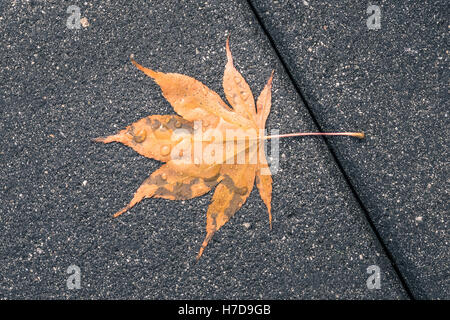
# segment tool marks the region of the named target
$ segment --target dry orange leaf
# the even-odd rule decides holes
[[[253,95],[246,81],[233,65],[233,60],[227,39],[226,45],[227,61],[223,78],[224,93],[232,109],[218,95],[196,79],[180,74],[159,72],[143,67],[132,59],[133,64],[156,82],[160,87],[164,96],[178,115],[152,115],[137,121],[115,135],[94,139],[94,141],[106,143],[119,142],[132,148],[143,156],[165,162],[161,167],[150,175],[138,189],[129,204],[113,216],[117,217],[145,198],[162,198],[172,200],[185,200],[200,196],[216,188],[207,212],[206,236],[197,255],[198,260],[212,237],[236,212],[244,204],[253,188],[255,180],[261,197],[267,207],[270,227],[272,226],[271,206],[272,180],[261,142],[269,137],[263,135],[265,124],[271,108],[271,92],[273,72],[255,103]],[[234,134],[229,138],[227,131]],[[303,133],[291,135],[310,135]],[[197,152],[196,145],[201,151]]]
[[[153,197],[174,200],[183,200],[201,196],[216,187],[207,215],[206,236],[196,258],[199,259],[213,234],[223,226],[245,202],[253,188],[255,177],[260,194],[268,209],[270,226],[272,221],[271,208],[272,179],[270,175],[261,175],[261,168],[267,168],[268,164],[263,153],[260,161],[250,161],[249,157],[255,155],[257,149],[251,147],[256,141],[252,140],[246,142],[245,146],[240,148],[234,145],[233,157],[238,153],[245,153],[246,163],[226,163],[227,157],[213,163],[197,163],[196,158],[189,161],[179,161],[173,154],[176,147],[186,141],[191,142],[190,149],[194,143],[195,124],[199,122],[207,130],[223,132],[227,130],[254,130],[255,135],[259,129],[264,130],[267,117],[270,111],[272,74],[255,104],[253,96],[248,84],[234,66],[228,39],[226,45],[228,62],[225,68],[223,83],[225,95],[232,108],[223,101],[219,95],[195,79],[181,74],[156,72],[140,65],[132,59],[133,64],[156,82],[161,88],[164,96],[179,115],[153,115],[140,120],[114,135],[94,140],[105,143],[120,142],[132,148],[142,155],[166,163],[150,175],[139,188],[129,204],[113,216],[117,217],[145,198]],[[185,132],[185,136],[180,137],[173,133],[178,129]],[[204,150],[211,141],[201,141]],[[224,138],[221,145],[226,144]]]

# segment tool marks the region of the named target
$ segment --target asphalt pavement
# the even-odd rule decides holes
[[[349,127],[358,127],[366,131],[367,137],[363,145],[346,145],[344,140],[328,139],[329,145],[354,192],[398,268],[413,296],[418,299],[448,299],[450,295],[448,200],[448,150],[449,126],[448,109],[449,55],[447,43],[448,29],[447,16],[449,4],[445,1],[379,1],[376,10],[364,2],[344,1],[335,4],[328,1],[300,1],[295,4],[257,0],[251,2],[264,28],[270,31],[270,37],[282,61],[317,123],[323,131],[342,130]],[[374,15],[379,16],[375,22]]]
[[[441,43],[440,11],[423,10],[439,22],[429,26],[437,35],[423,40],[434,60],[419,48],[409,46],[420,68],[401,64],[402,57],[396,56],[388,34],[378,45],[368,31],[368,42],[384,50],[366,52],[358,72],[349,72],[337,87],[325,71],[345,70],[351,51],[318,49],[317,31],[307,24],[327,17],[323,7],[303,0],[299,13],[277,2],[193,1],[155,1],[140,3],[126,1],[72,2],[18,1],[0,4],[0,104],[2,112],[0,235],[0,299],[395,299],[448,298],[448,232],[445,197],[445,146],[447,113],[442,114],[444,69],[448,56]],[[159,71],[182,73],[196,78],[223,97],[222,78],[226,61],[225,41],[228,34],[236,66],[257,96],[274,69],[272,110],[266,126],[284,133],[323,130],[364,130],[369,134],[367,139],[307,137],[280,140],[279,170],[273,176],[273,230],[269,230],[266,209],[256,189],[235,216],[215,235],[197,264],[194,260],[205,234],[206,212],[212,193],[185,202],[148,198],[115,220],[112,215],[126,204],[139,186],[162,163],[143,157],[121,144],[96,144],[90,139],[111,134],[148,115],[174,113],[158,86],[130,63],[130,54],[141,64]],[[405,86],[409,75],[426,78],[423,91],[388,91],[391,85]],[[365,19],[364,11],[345,28],[347,35],[335,43],[361,43],[361,35],[349,29]],[[68,267],[76,265],[81,274],[80,289],[67,288]],[[80,7],[80,29],[72,29],[67,26],[69,5]],[[384,75],[374,55],[389,55],[398,58],[397,66],[383,65],[390,73]],[[380,270],[380,287],[368,287],[368,267]],[[409,147],[430,160],[426,163],[413,161]],[[289,18],[288,11],[298,14],[302,19]],[[299,39],[289,38],[295,28]],[[398,108],[387,109],[388,104],[396,103]],[[366,79],[366,69],[375,79]]]

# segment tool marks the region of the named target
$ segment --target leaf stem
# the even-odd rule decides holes
[[[307,132],[305,133],[294,133],[275,135],[264,136],[263,139],[267,140],[268,139],[283,138],[287,137],[306,136],[349,136],[356,137],[362,140],[365,136],[364,132],[328,132],[324,133],[320,132]]]
[[[261,140],[259,139],[266,140],[273,139],[290,137],[305,136],[348,136],[355,137],[361,139],[365,138],[364,132],[324,132],[326,133],[320,132],[300,132],[298,133],[293,133],[274,135],[264,136],[260,138],[255,136],[254,138],[247,136],[241,138],[234,136],[230,139],[224,138],[226,139],[219,139],[218,141],[214,139],[212,141],[210,138],[206,140],[195,138],[194,139],[199,142],[221,143],[229,141],[243,141],[247,140],[252,141]],[[94,140],[97,141],[104,141],[102,140]]]

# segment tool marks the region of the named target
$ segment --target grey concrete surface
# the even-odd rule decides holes
[[[349,145],[343,140],[333,138],[328,140],[355,190],[368,212],[376,228],[393,257],[412,292],[414,297],[424,299],[449,299],[450,295],[448,200],[448,146],[449,132],[448,103],[449,64],[448,37],[448,1],[378,1],[370,3],[380,7],[380,29],[368,29],[367,20],[375,12],[367,13],[368,3],[357,1],[274,1],[256,0],[252,2],[263,25],[268,30],[281,57],[307,102],[316,120],[324,131],[344,130],[355,128],[366,131],[368,137],[362,145]]]
[[[92,143],[90,138],[110,134],[147,115],[174,113],[154,82],[134,68],[128,60],[131,53],[141,64],[166,72],[177,72],[193,76],[223,96],[221,84],[225,61],[225,38],[231,34],[231,46],[237,67],[243,74],[254,92],[259,93],[273,68],[275,72],[272,111],[268,120],[268,128],[288,132],[317,130],[248,5],[240,1],[152,1],[145,4],[126,1],[90,2],[16,1],[2,4],[0,16],[0,54],[1,155],[0,256],[0,298],[5,299],[289,299],[407,299],[407,295],[367,222],[361,209],[321,138],[288,139],[280,142],[280,171],[274,175],[273,205],[274,227],[270,232],[265,207],[256,189],[236,216],[216,234],[199,262],[195,264],[195,257],[205,234],[206,210],[212,194],[184,202],[147,199],[119,218],[114,220],[111,215],[126,204],[143,180],[160,165],[119,144],[104,145]],[[77,4],[89,24],[77,31],[66,28],[67,6]],[[67,268],[74,263],[81,269],[81,290],[67,290]],[[368,290],[366,268],[375,264],[381,268],[381,289]],[[348,138],[338,138],[340,149],[367,152],[367,142]],[[350,113],[355,122],[343,121],[342,126],[362,125],[359,113]]]

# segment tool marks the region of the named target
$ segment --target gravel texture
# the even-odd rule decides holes
[[[367,139],[361,144],[351,144],[342,139],[328,139],[330,145],[388,249],[391,253],[414,297],[424,299],[450,299],[448,199],[448,144],[449,132],[448,103],[449,64],[448,37],[448,1],[376,1],[381,13],[380,30],[370,30],[365,23],[370,15],[366,11],[369,5],[359,1],[276,1],[254,0],[253,4],[262,24],[269,31],[274,44],[323,131],[358,129],[366,131]]]
[[[0,14],[0,94],[2,146],[0,225],[0,299],[214,299],[404,299],[408,297],[336,163],[322,138],[285,139],[280,144],[280,169],[274,176],[273,202],[274,228],[270,231],[265,207],[256,189],[236,216],[216,234],[197,264],[195,256],[205,235],[206,210],[212,194],[184,202],[147,199],[119,218],[114,220],[111,215],[126,204],[143,180],[161,164],[156,161],[144,158],[125,146],[117,144],[104,145],[91,142],[91,138],[110,134],[147,115],[174,113],[154,82],[134,68],[128,60],[131,53],[140,64],[166,72],[177,72],[195,77],[223,96],[221,85],[225,60],[225,38],[231,33],[231,46],[236,64],[255,93],[259,93],[274,68],[275,72],[272,111],[268,120],[268,128],[288,132],[317,130],[299,96],[249,6],[241,1],[152,1],[148,4],[125,1],[78,2],[84,26],[77,30],[66,28],[67,6],[77,3],[54,1],[22,1],[2,2]],[[382,151],[373,151],[375,142],[394,147],[374,132],[381,120],[369,118],[359,106],[344,104],[355,109],[331,120],[345,128],[368,128],[371,138],[366,141],[340,137],[333,140],[352,175],[379,202],[383,194],[373,190],[371,177],[382,179],[378,171],[365,168],[390,168],[398,159],[375,166],[370,157]],[[416,222],[414,214],[405,207],[413,220],[398,224],[401,215],[377,220],[384,227],[392,223],[388,234],[397,242],[406,235],[401,232],[405,225],[429,231],[430,218],[424,215],[423,223]],[[72,263],[80,267],[81,290],[66,289],[67,269]],[[369,290],[366,284],[370,264],[381,268],[381,290]],[[374,186],[387,192],[386,198],[393,203],[398,198],[390,197],[390,183],[398,178],[386,176]],[[426,194],[439,187],[431,179]],[[414,204],[414,200],[402,199],[404,206]],[[367,100],[365,107],[375,110],[374,105]],[[422,170],[434,169],[417,163]],[[378,91],[377,98],[388,99]],[[436,211],[424,203],[425,210]]]

